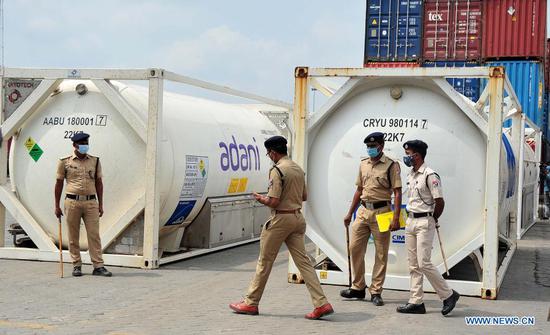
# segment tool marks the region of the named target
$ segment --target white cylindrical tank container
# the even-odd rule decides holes
[[[56,167],[60,158],[69,156],[73,152],[70,137],[77,132],[90,133],[90,154],[100,156],[104,177],[104,215],[100,221],[100,231],[104,232],[115,224],[128,209],[132,207],[145,192],[145,144],[103,94],[89,81],[76,81],[66,80],[60,86],[59,92],[49,97],[36,113],[23,125],[12,148],[10,160],[11,180],[19,198],[38,222],[53,238],[57,240],[57,221],[54,215],[54,190]],[[266,138],[280,133],[277,127],[265,116],[255,109],[177,94],[164,93],[163,109],[162,138],[160,157],[160,226],[187,225],[194,219],[208,197],[239,195],[267,189],[267,176],[271,164],[265,153],[263,143]],[[116,82],[112,84],[135,110],[146,125],[148,90],[138,86],[129,87]],[[31,156],[25,143],[37,143],[43,154]],[[74,90],[78,84],[84,84],[89,90],[81,96]],[[81,228],[81,246],[86,247],[85,229]]]
[[[384,152],[389,157],[400,162],[403,185],[403,204],[407,203],[407,193],[406,177],[410,170],[403,163],[404,150],[402,146],[407,140],[418,139],[425,141],[428,145],[426,164],[434,169],[441,177],[446,207],[440,220],[441,232],[446,255],[449,259],[483,234],[486,152],[487,145],[485,136],[459,107],[430,80],[399,78],[382,79],[363,81],[346,94],[338,102],[328,101],[329,110],[321,109],[326,116],[316,118],[314,113],[311,118],[314,122],[309,128],[307,167],[309,195],[306,207],[309,237],[342,269],[347,269],[345,233],[343,219],[348,210],[356,188],[355,183],[361,159],[367,156],[363,140],[369,133],[377,131],[384,132],[386,136]],[[513,201],[517,186],[517,156],[513,151],[508,135],[504,135],[501,156],[500,182],[501,221],[499,226],[505,226],[509,211],[516,205]],[[405,242],[405,233],[404,229],[392,233],[387,274],[403,278],[409,275]],[[372,237],[368,245],[366,259],[366,271],[370,273],[374,259],[374,245]],[[432,258],[435,265],[443,264],[438,244],[435,240]],[[396,99],[391,94],[392,87],[402,90],[402,95]],[[534,156],[533,151],[526,146],[526,155]]]

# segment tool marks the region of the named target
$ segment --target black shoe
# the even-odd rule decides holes
[[[345,298],[352,299],[350,298],[364,299],[366,295],[365,292],[365,290],[359,290],[351,289],[352,288],[340,291],[340,295]]]
[[[376,306],[383,306],[384,304],[384,302],[381,296],[381,294],[372,294],[371,297],[371,302]]]
[[[398,313],[419,314],[425,314],[426,312],[425,306],[424,303],[420,304],[415,304],[407,303],[406,305],[397,307],[397,309],[396,309]]]
[[[83,276],[82,275],[81,266],[74,266],[72,273],[72,276],[77,277]]]
[[[443,305],[441,312],[444,316],[448,314],[455,308],[456,304],[460,297],[459,293],[453,290],[452,291],[452,295],[448,298],[444,300]]]
[[[104,267],[94,268],[92,275],[103,276],[107,277],[111,277],[112,275],[113,274]]]

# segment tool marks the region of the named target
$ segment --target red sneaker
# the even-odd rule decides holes
[[[256,306],[247,305],[244,301],[240,301],[242,302],[228,304],[230,305],[228,306],[234,311],[239,314],[255,315],[259,315],[258,307]]]
[[[315,320],[319,319],[323,317],[334,313],[334,311],[330,303],[328,303],[320,307],[314,309],[313,312],[306,314],[305,317],[306,319]]]

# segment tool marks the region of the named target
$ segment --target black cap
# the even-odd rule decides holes
[[[286,152],[286,151],[287,140],[282,136],[274,136],[269,138],[264,142],[265,149],[272,150],[279,152]],[[285,150],[281,150],[284,148]]]
[[[428,147],[428,145],[424,142],[420,140],[409,140],[403,144],[403,148],[406,149],[412,149],[420,152],[424,152],[425,153]]]
[[[384,144],[384,134],[380,132],[374,132],[370,134],[364,139],[364,143],[367,144],[377,143],[380,144]]]
[[[90,137],[90,135],[86,133],[81,132],[76,134],[71,137],[72,142],[78,142],[86,140]]]

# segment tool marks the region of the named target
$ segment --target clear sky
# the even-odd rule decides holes
[[[293,70],[296,65],[362,67],[364,33],[365,1],[291,0],[266,1],[256,0],[171,0],[108,0],[79,1],[59,0],[4,0],[5,20],[5,65],[13,67],[123,67],[162,67],[183,74],[288,101],[293,99]]]
[[[122,67],[161,67],[187,75],[227,85],[271,97],[291,101],[293,94],[293,70],[296,65],[354,67],[362,67],[364,36],[365,0],[280,0],[276,1],[256,0],[94,0],[85,1],[52,0],[4,0],[5,20],[5,65],[15,67]]]

